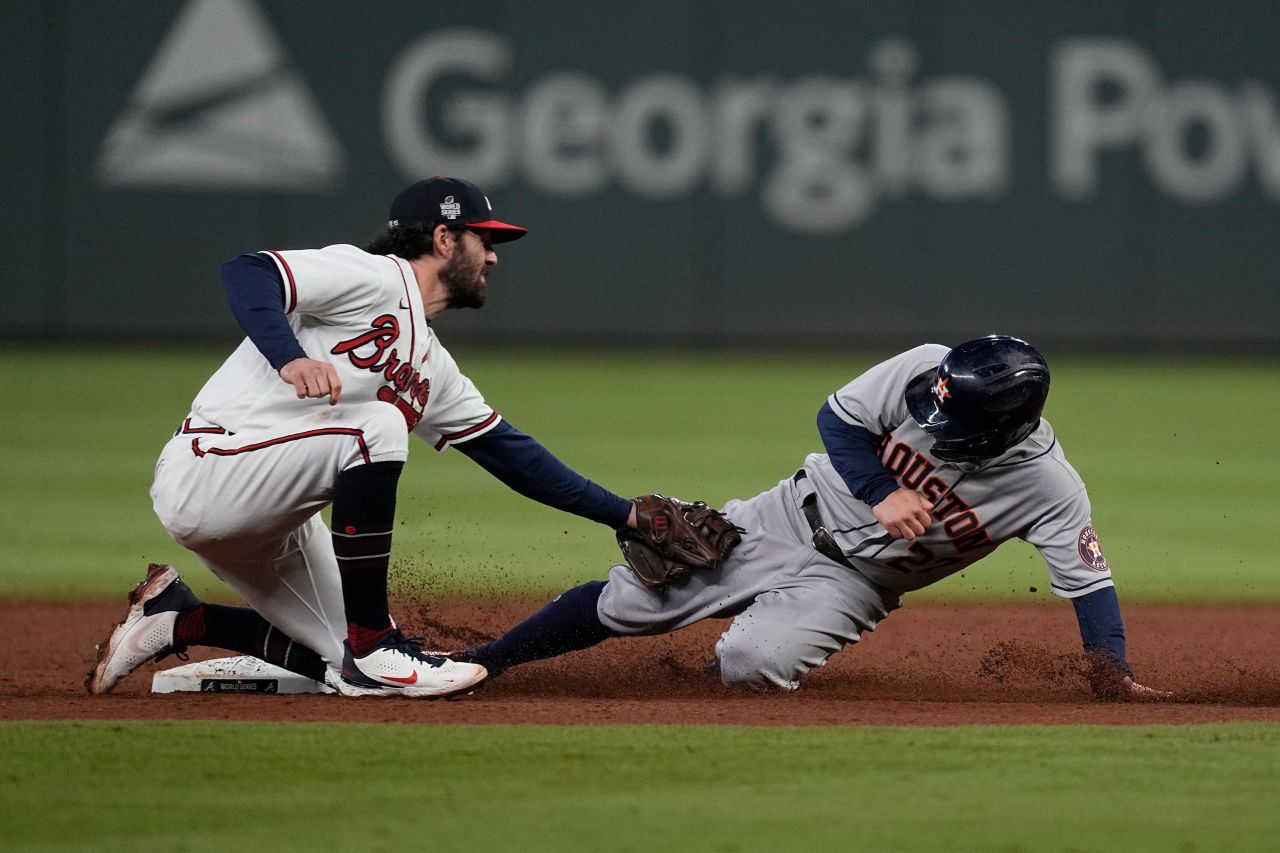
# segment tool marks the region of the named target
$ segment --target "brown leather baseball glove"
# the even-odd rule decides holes
[[[635,498],[637,529],[624,528],[617,533],[618,542],[627,563],[646,587],[660,589],[675,581],[688,576],[691,571],[717,568],[741,541],[742,529],[737,527],[721,512],[700,501],[691,503],[657,494],[650,494]]]

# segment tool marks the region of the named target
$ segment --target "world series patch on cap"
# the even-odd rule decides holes
[[[391,204],[388,226],[394,228],[420,224],[458,224],[470,229],[488,231],[492,243],[510,242],[528,234],[527,228],[499,221],[493,218],[492,206],[487,196],[474,184],[466,180],[436,176],[416,182],[399,193]]]

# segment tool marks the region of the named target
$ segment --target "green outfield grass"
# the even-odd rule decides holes
[[[828,728],[332,725],[153,722],[0,722],[0,850],[289,850],[888,851],[1272,850],[1280,828],[1280,724],[1129,728],[1074,727]],[[1053,357],[1055,379],[1048,415],[1092,492],[1096,522],[1126,601],[1280,601],[1276,520],[1280,510],[1280,452],[1266,428],[1280,416],[1280,396],[1256,390],[1275,362],[1172,363]],[[222,588],[167,538],[152,515],[147,494],[154,458],[223,351],[58,351],[10,348],[0,364],[0,596],[123,596],[147,560],[174,561],[201,593],[217,595]],[[455,347],[458,360],[495,406],[577,468],[624,495],[657,489],[716,502],[754,494],[790,474],[818,444],[813,415],[828,393],[887,353],[811,356],[673,356],[636,363],[615,354],[471,353]],[[417,445],[403,483],[395,565],[402,584],[422,595],[548,591],[603,573],[616,554],[609,531],[518,498],[462,457]],[[1046,597],[1045,569],[1030,548],[1007,546],[986,563],[915,597],[961,599]],[[663,410],[646,401],[645,388],[662,388]]]
[[[1236,724],[1183,728],[1022,727],[769,729],[733,727],[499,727],[214,723],[0,723],[4,769],[0,776],[0,848],[19,850],[138,850],[727,851],[971,850],[976,851],[1272,851],[1280,834],[1280,725]]]
[[[1280,601],[1280,449],[1270,427],[1280,421],[1280,396],[1265,385],[1278,366],[1274,361],[1180,362],[1054,356],[1054,385],[1047,412],[1074,464],[1090,487],[1097,527],[1125,601]],[[147,492],[154,460],[204,379],[226,355],[223,350],[57,350],[10,347],[0,365],[0,516],[5,545],[0,551],[0,595],[43,597],[121,595],[138,578],[145,560],[175,562],[203,594],[216,594],[222,588],[169,539],[152,516]],[[577,469],[624,495],[654,490],[716,502],[755,494],[788,475],[819,445],[813,418],[828,393],[889,352],[812,355],[683,355],[637,360],[613,353],[476,352],[454,347],[456,358],[494,406]],[[616,555],[609,531],[517,497],[455,451],[441,454],[415,443],[401,493],[395,569],[413,590],[433,593],[547,592],[604,573]],[[1045,597],[1045,567],[1031,548],[1013,542],[978,567],[912,597],[968,599]]]

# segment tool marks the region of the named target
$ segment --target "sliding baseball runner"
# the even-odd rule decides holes
[[[654,585],[625,564],[613,567],[608,578],[572,588],[495,641],[451,655],[455,660],[479,663],[494,672],[619,636],[672,632],[713,616],[733,619],[716,644],[714,667],[723,683],[795,689],[807,673],[875,627],[900,605],[901,597],[974,565],[1008,539],[1021,538],[1037,548],[1047,564],[1052,592],[1074,604],[1095,694],[1101,698],[1164,698],[1133,679],[1113,576],[1093,524],[1088,493],[1042,413],[1049,387],[1049,369],[1040,353],[1021,339],[991,335],[955,346],[921,345],[873,367],[830,396],[817,416],[825,452],[808,455],[800,469],[753,499],[728,501],[723,512],[744,532],[742,544],[720,565]]]

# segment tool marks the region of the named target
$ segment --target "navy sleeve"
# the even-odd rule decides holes
[[[899,488],[897,481],[883,466],[877,452],[879,439],[865,428],[852,425],[841,419],[830,407],[829,403],[824,403],[818,413],[817,424],[822,441],[834,468],[854,496],[871,506],[875,506]]]
[[[631,502],[612,493],[569,468],[533,438],[504,421],[483,435],[455,445],[457,449],[518,493],[547,505],[609,526],[616,529],[625,525],[631,510]]]
[[[1110,658],[1127,673],[1129,669],[1126,657],[1126,640],[1117,595],[1114,587],[1108,587],[1071,599],[1074,605],[1085,652],[1100,652]]]
[[[221,266],[220,273],[232,312],[241,328],[277,372],[289,362],[306,355],[293,332],[284,313],[284,283],[274,263],[260,254],[246,254],[227,261]]]

